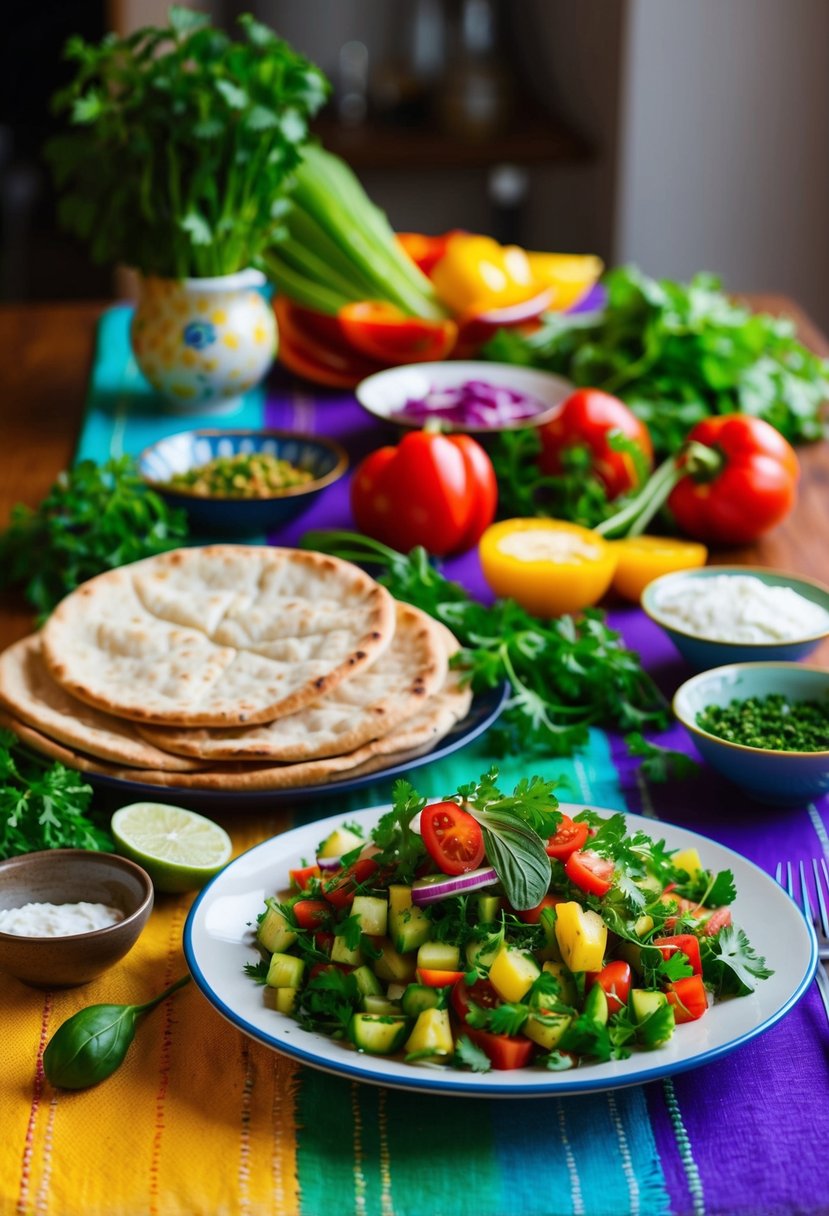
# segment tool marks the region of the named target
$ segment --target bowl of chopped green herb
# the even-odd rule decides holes
[[[145,483],[173,507],[185,510],[194,534],[248,537],[269,531],[306,510],[317,496],[343,475],[349,463],[345,452],[337,442],[321,437],[281,430],[258,430],[201,429],[172,434],[144,450],[137,463]]]
[[[675,694],[672,708],[706,761],[722,775],[758,801],[787,805],[800,805],[829,792],[829,670],[793,662],[737,663],[704,671],[682,684]]]

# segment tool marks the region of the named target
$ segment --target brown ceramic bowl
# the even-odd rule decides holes
[[[150,914],[153,904],[153,887],[149,876],[138,864],[117,855],[79,849],[57,849],[26,854],[0,862],[0,910],[20,907],[29,903],[61,904],[83,902],[102,903],[122,910],[125,918],[117,924],[100,929],[66,936],[35,937],[0,932],[0,969],[35,987],[44,988],[63,988],[83,984],[95,978],[123,957],[134,945]]]

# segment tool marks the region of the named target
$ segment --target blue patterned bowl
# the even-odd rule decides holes
[[[802,805],[829,792],[829,750],[817,752],[784,752],[743,746],[722,739],[700,728],[696,723],[697,714],[709,705],[726,706],[733,700],[745,700],[753,696],[764,697],[774,693],[783,694],[789,701],[808,700],[824,701],[829,697],[829,671],[796,663],[771,662],[732,664],[702,672],[681,685],[673,699],[673,710],[705,760],[722,775],[759,801],[781,805]]]
[[[348,465],[347,455],[339,444],[329,439],[287,431],[267,430],[202,429],[178,433],[161,440],[145,450],[138,459],[139,471],[145,482],[172,507],[185,509],[193,533],[247,537],[268,531],[305,511],[319,494],[343,475]],[[216,458],[260,452],[283,459],[314,474],[314,480],[269,497],[250,499],[216,495],[205,496],[168,485],[172,476],[203,465]]]
[[[689,664],[698,671],[733,663],[780,661],[794,661],[807,657],[829,634],[829,627],[802,637],[783,641],[757,642],[729,642],[714,640],[678,627],[660,612],[660,599],[666,591],[686,590],[690,596],[699,582],[720,575],[748,575],[771,587],[785,587],[829,612],[829,588],[816,581],[765,568],[714,566],[665,574],[648,584],[642,594],[641,604],[645,613],[662,628]]]

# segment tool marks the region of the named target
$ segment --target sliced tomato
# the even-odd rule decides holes
[[[289,870],[289,879],[291,886],[303,891],[307,889],[313,879],[319,879],[321,872],[319,866],[315,864]]]
[[[692,934],[681,934],[672,936],[657,938],[653,940],[652,945],[660,949],[663,958],[667,960],[673,955],[680,951],[686,955],[695,975],[702,975],[702,970],[699,940]]]
[[[346,907],[351,904],[360,886],[375,874],[379,868],[377,863],[372,857],[360,857],[344,870],[340,876],[323,885],[323,894],[325,899],[335,907],[340,908]]]
[[[632,972],[629,964],[621,960],[617,960],[609,963],[599,972],[590,972],[586,973],[585,986],[588,991],[594,984],[598,984],[604,989],[608,1002],[608,1011],[611,1016],[627,1005],[632,981]]]
[[[440,988],[453,985],[462,980],[464,975],[462,971],[417,968],[418,981],[422,984],[429,987]]]
[[[513,910],[514,915],[523,922],[529,924],[538,924],[545,909],[554,907],[563,901],[562,897],[547,893],[536,907],[525,910]]]
[[[470,1003],[485,1009],[493,1008],[502,1003],[494,987],[488,980],[480,979],[470,986],[461,978],[453,987],[450,999],[453,1011],[461,1023],[466,1026]]]
[[[421,813],[420,829],[424,844],[431,857],[444,873],[452,875],[461,874],[476,869],[484,859],[484,845],[481,827],[473,817],[453,802],[442,802],[425,807]]]
[[[334,934],[330,932],[322,930],[318,930],[313,934],[314,946],[321,952],[325,954],[330,955],[335,938]]]
[[[331,911],[330,905],[323,900],[299,900],[293,906],[293,914],[298,926],[303,929],[314,929],[329,918]]]
[[[600,856],[591,850],[580,850],[570,854],[565,863],[565,872],[570,881],[587,893],[599,896],[605,895],[612,885],[613,862]]]
[[[409,316],[390,303],[369,300],[349,303],[339,310],[338,319],[347,341],[359,354],[387,363],[406,363],[441,360],[448,356],[455,344],[458,331],[456,323],[450,320],[434,321]]]
[[[582,848],[588,837],[588,824],[581,822],[576,824],[568,815],[562,814],[560,823],[556,833],[549,838],[545,847],[548,856],[556,859],[565,860],[571,853]]]
[[[525,1066],[529,1061],[533,1052],[533,1042],[529,1039],[497,1034],[467,1026],[464,1031],[469,1037],[489,1058],[493,1068],[497,1070],[510,1070]]]
[[[701,975],[694,975],[673,982],[667,989],[666,994],[669,1003],[674,1006],[675,1018],[676,1023],[682,1023],[696,1020],[703,1016],[708,1007],[706,990]]]
[[[279,296],[273,301],[279,334],[278,360],[290,371],[313,382],[331,387],[354,387],[360,380],[389,365],[363,356],[349,345],[336,318],[301,309],[285,296]]]

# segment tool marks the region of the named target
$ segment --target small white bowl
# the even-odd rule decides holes
[[[423,422],[397,414],[409,399],[423,399],[431,389],[458,387],[469,381],[481,380],[495,386],[502,386],[536,399],[542,403],[543,409],[535,415],[506,424],[491,426],[446,422],[442,425],[446,431],[480,434],[494,434],[502,431],[540,425],[554,417],[562,404],[574,391],[574,385],[565,379],[550,373],[505,363],[457,360],[403,365],[373,374],[359,383],[355,391],[357,399],[363,408],[375,417],[408,429],[422,429]],[[441,418],[440,412],[436,411],[435,418]]]

